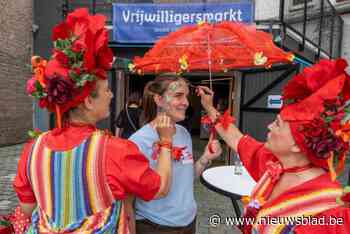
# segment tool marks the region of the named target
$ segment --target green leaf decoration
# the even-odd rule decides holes
[[[333,117],[329,116],[325,118],[326,123],[329,123],[333,121]]]
[[[344,205],[344,203],[341,199],[340,197],[336,197],[336,203],[340,205]]]
[[[40,137],[41,131],[37,130],[29,130],[28,133],[29,137],[33,138],[37,138],[39,135]]]
[[[74,81],[79,81],[80,78],[75,71],[71,70],[69,72],[69,77]]]
[[[345,194],[346,193],[350,193],[350,186],[346,186],[344,189]]]
[[[0,226],[10,227],[11,225],[12,224],[8,221],[2,220],[0,220]]]
[[[61,40],[63,39],[59,39],[55,41],[54,42],[54,48],[59,50],[64,51],[65,49],[70,48],[72,43],[71,42],[69,39]]]

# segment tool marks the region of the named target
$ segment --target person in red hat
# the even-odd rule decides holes
[[[288,82],[283,91],[283,99],[284,103],[280,113],[275,120],[268,126],[269,132],[265,143],[259,142],[247,135],[242,134],[232,123],[225,129],[218,113],[212,105],[213,92],[205,87],[200,87],[198,92],[201,97],[201,101],[209,116],[216,130],[230,147],[236,151],[249,173],[258,182],[250,197],[246,197],[242,200],[245,205],[244,218],[245,224],[240,227],[243,233],[340,233],[349,233],[350,227],[349,188],[343,190],[335,178],[344,168],[346,155],[349,150],[350,130],[350,76],[344,71],[348,64],[342,59],[336,60],[321,60],[318,64],[307,68]]]
[[[147,160],[134,143],[114,137],[106,132],[96,128],[96,123],[109,115],[110,102],[113,95],[108,87],[107,72],[111,67],[113,58],[112,52],[108,46],[108,33],[105,28],[105,15],[89,15],[88,9],[78,9],[68,15],[66,20],[53,29],[54,48],[51,60],[47,61],[39,57],[33,57],[32,61],[34,76],[27,84],[27,93],[38,99],[40,107],[48,109],[56,114],[57,127],[52,130],[39,134],[24,147],[18,166],[18,172],[13,185],[20,202],[20,211],[31,218],[30,226],[25,228],[23,223],[19,223],[15,228],[16,233],[129,233],[128,220],[123,208],[123,202],[130,194],[147,201],[167,195],[171,182],[171,160],[172,138],[176,129],[167,116],[160,116],[155,122],[155,127],[159,136],[160,155],[155,170],[151,169]]]

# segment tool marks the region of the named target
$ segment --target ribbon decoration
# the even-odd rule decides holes
[[[188,146],[180,147],[173,146],[171,150],[171,154],[172,158],[176,161],[179,161],[182,157],[184,154],[184,152],[183,152],[187,147]],[[161,148],[158,143],[159,142],[155,142],[152,147],[153,148],[153,152],[151,157],[153,160],[157,160],[160,153],[160,148]]]
[[[208,149],[211,154],[215,153],[214,152],[212,144],[212,142],[216,137],[216,132],[215,127],[217,124],[221,124],[226,131],[231,123],[235,123],[235,118],[233,117],[229,114],[229,110],[226,110],[223,115],[221,115],[217,118],[215,122],[214,123],[208,115],[203,116],[201,119],[201,124],[203,124],[209,127],[209,134],[210,132],[209,140]]]

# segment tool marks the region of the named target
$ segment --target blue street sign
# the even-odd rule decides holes
[[[254,21],[253,16],[254,8],[251,0],[243,0],[238,3],[222,3],[218,4],[202,3],[176,4],[154,4],[150,3],[138,4],[131,4],[113,3],[113,40],[120,43],[153,43],[161,37],[169,33],[177,30],[180,26],[190,24],[195,24],[199,22],[209,22],[232,21],[246,23],[250,23]]]

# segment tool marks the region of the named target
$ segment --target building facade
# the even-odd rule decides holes
[[[349,64],[350,64],[350,0],[335,0],[334,3],[335,7],[341,16],[344,22],[343,31],[342,50],[342,57],[346,58]],[[350,72],[350,69],[347,70]]]
[[[335,58],[347,53],[341,49],[349,43],[343,38],[344,17],[340,17],[334,7],[335,2],[328,0],[255,0],[253,10],[257,27],[273,34],[274,41],[285,50],[291,51],[301,58],[309,63],[313,63],[322,58]],[[271,94],[280,94],[281,86],[300,68],[290,68],[285,67],[280,70],[263,71],[259,70],[248,73],[234,73],[226,74],[225,79],[229,75],[234,81],[234,87],[240,86],[239,80],[244,81],[245,90],[241,95],[245,100],[238,104],[239,94],[231,103],[236,102],[237,108],[236,113],[245,120],[239,124],[242,130],[251,133],[261,139],[266,132],[256,132],[256,128],[252,125],[257,117],[267,123],[273,119],[276,112],[266,108],[267,96]],[[50,35],[52,26],[64,18],[68,12],[80,7],[87,7],[91,13],[101,13],[107,16],[110,28],[112,28],[112,2],[135,3],[213,3],[218,4],[226,2],[245,2],[241,0],[198,0],[194,1],[180,0],[159,0],[155,1],[147,0],[127,0],[123,1],[105,0],[34,0],[34,7],[35,11],[34,18],[34,23],[39,28],[34,38],[34,53],[47,57],[50,51]],[[127,60],[137,56],[142,56],[153,44],[147,44],[119,43],[112,40],[112,32],[111,34],[110,45],[113,49],[117,59],[114,68],[111,73],[111,85],[114,96],[111,107],[111,118],[104,123],[104,127],[109,127],[113,129],[113,119],[124,106],[126,98],[134,83],[141,83],[153,78],[154,76],[145,77],[141,79],[136,75],[130,74],[123,64],[123,59]],[[35,108],[35,125],[43,129],[49,128],[50,119],[48,114]]]
[[[0,145],[7,145],[22,142],[26,140],[27,136],[26,132],[33,127],[33,110],[31,98],[26,95],[25,88],[26,81],[31,75],[29,64],[32,52],[32,16],[33,14],[32,1],[24,0],[15,0],[11,1],[0,1],[0,105],[1,109],[0,114]]]

